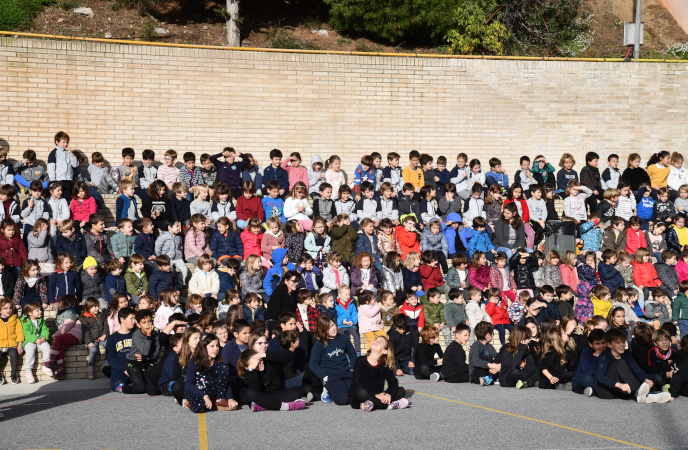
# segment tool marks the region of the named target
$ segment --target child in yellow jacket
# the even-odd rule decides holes
[[[17,369],[17,356],[23,354],[23,349],[22,344],[24,340],[24,336],[22,326],[15,311],[13,303],[10,299],[4,298],[0,300],[0,361],[3,354],[7,353],[9,357],[11,368],[11,376],[10,380],[12,384],[18,384]],[[4,384],[5,380],[1,369],[0,372],[0,385]]]

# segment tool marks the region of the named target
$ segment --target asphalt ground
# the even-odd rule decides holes
[[[424,382],[404,376],[399,383],[409,391],[410,407],[404,410],[364,412],[343,406],[315,402],[302,411],[252,413],[246,406],[237,411],[218,411],[197,415],[176,405],[171,398],[126,395],[109,392],[108,379],[76,380],[0,386],[0,410],[6,417],[0,421],[0,449],[211,449],[236,447],[255,448],[420,448],[529,449],[688,448],[688,399],[680,398],[672,403],[660,405],[589,398],[569,392],[479,386]]]

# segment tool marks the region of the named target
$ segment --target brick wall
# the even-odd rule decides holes
[[[627,153],[640,152],[645,157],[658,150],[681,151],[688,145],[688,115],[680,100],[688,90],[688,64],[488,60],[448,58],[408,58],[215,50],[0,37],[0,136],[10,147],[10,157],[18,158],[26,148],[33,148],[46,160],[55,131],[64,130],[72,136],[72,147],[89,154],[100,150],[111,163],[119,163],[119,150],[130,145],[139,153],[146,148],[154,149],[159,160],[165,149],[213,153],[228,145],[252,154],[265,164],[270,148],[299,152],[307,163],[313,153],[341,156],[344,170],[351,173],[364,153],[396,151],[402,154],[402,164],[406,164],[408,151],[415,149],[437,156],[446,155],[452,166],[458,151],[481,159],[486,167],[489,157],[500,156],[512,177],[521,155],[545,154],[556,166],[562,152],[573,152],[580,170],[586,151]]]

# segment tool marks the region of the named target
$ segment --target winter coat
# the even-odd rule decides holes
[[[187,260],[193,257],[199,257],[205,254],[211,254],[211,249],[207,242],[205,233],[202,231],[198,231],[194,228],[190,228],[186,233],[184,241],[184,251],[185,259]]]
[[[82,288],[82,298],[86,299],[89,297],[94,297],[97,299],[101,298],[105,298],[104,280],[102,274],[98,272],[96,272],[95,276],[91,277],[86,270],[82,270],[80,277]]]
[[[552,265],[543,265],[541,268],[543,275],[544,284],[551,286],[556,289],[559,286],[563,284],[562,276],[561,271],[558,265],[550,266]]]
[[[214,258],[218,259],[222,256],[227,255],[231,257],[243,257],[243,252],[244,252],[242,240],[239,232],[235,232],[230,228],[225,236],[217,230],[214,231],[211,240],[210,249]]]
[[[463,280],[466,284],[466,289],[468,286],[468,270],[459,271],[455,266],[450,266],[446,278],[447,285],[451,288],[462,288],[461,284]]]
[[[110,239],[106,232],[104,232],[99,235],[92,232],[86,232],[84,235],[84,239],[86,246],[88,256],[92,256],[97,262],[100,267],[106,262],[114,258],[111,245]]]
[[[321,293],[325,293],[333,291],[336,291],[339,285],[345,285],[349,286],[350,284],[349,276],[344,266],[340,265],[337,271],[339,275],[340,282],[338,284],[336,281],[335,269],[329,265],[324,268],[322,273],[323,275],[322,283],[323,285],[320,290]]]
[[[466,307],[465,307],[467,319],[470,327],[472,331],[479,322],[484,321],[491,323],[493,322],[489,314],[485,310],[485,305],[479,305],[475,300],[470,300],[466,303]]]
[[[580,228],[580,234],[583,244],[582,251],[590,250],[595,252],[600,250],[601,240],[601,235],[602,231],[600,229],[595,227],[599,223],[599,219],[595,219],[595,220],[583,223]]]
[[[420,269],[422,283],[424,292],[425,291],[426,293],[429,289],[438,287],[445,284],[442,274],[442,272],[438,264],[433,267],[425,264],[421,264]]]
[[[494,325],[511,324],[508,314],[507,309],[507,302],[505,298],[497,303],[489,302],[485,306],[485,311],[490,317]]]
[[[109,328],[106,321],[107,314],[102,311],[95,316],[89,315],[85,315],[80,318],[82,329],[84,343],[88,344],[99,339],[102,335],[109,336]]]
[[[525,264],[521,264],[520,261],[521,257],[519,253],[514,253],[509,261],[509,267],[514,273],[514,278],[519,289],[530,289],[537,287],[532,273],[538,269],[538,262],[537,257],[533,254],[529,254],[526,260]]]
[[[466,323],[467,317],[466,311],[465,304],[458,304],[452,301],[448,301],[444,307],[444,314],[447,326],[451,328],[454,327],[460,323]]]
[[[399,308],[401,313],[405,314],[408,318],[409,322],[409,327],[416,327],[421,330],[425,325],[424,311],[422,305],[419,301],[415,307],[410,305],[408,302],[404,302]]]
[[[381,315],[380,309],[378,305],[363,304],[359,308],[358,312],[359,326],[359,332],[363,334],[368,332],[381,331],[384,325]]]
[[[321,251],[323,255],[327,255],[331,250],[331,239],[329,235],[325,235],[325,241],[322,247],[318,246],[316,243],[315,235],[312,231],[306,235],[304,243],[305,250],[309,255],[315,259],[316,259]]]
[[[499,289],[500,291],[504,291],[503,287],[504,283],[504,278],[500,270],[495,266],[497,265],[492,265],[489,270],[490,283],[490,287],[493,288]],[[506,272],[508,277],[509,277],[508,284],[511,290],[516,291],[517,287],[516,282],[508,267],[504,267]]]
[[[647,244],[645,238],[645,236],[642,230],[635,231],[628,227],[626,231],[627,235],[625,251],[633,256],[639,248],[647,248]]]
[[[668,248],[674,251],[680,255],[681,251],[682,251],[683,247],[680,242],[678,233],[675,228],[675,225],[671,225],[666,233],[666,239]]]
[[[129,236],[125,236],[121,231],[119,231],[113,235],[111,239],[111,244],[114,258],[118,260],[121,256],[127,258],[134,254],[134,249],[136,238],[137,237],[133,235]]]
[[[443,233],[439,232],[435,235],[431,230],[431,226],[426,226],[421,236],[421,240],[420,244],[423,251],[442,252],[447,259],[448,257],[448,244],[446,239]]]
[[[176,276],[174,271],[166,272],[156,267],[151,274],[149,281],[149,294],[157,299],[160,293],[163,289],[170,288],[177,290],[179,290],[175,285],[175,280]]]
[[[489,236],[485,230],[473,230],[472,236],[468,242],[468,251],[469,257],[473,255],[476,251],[481,251],[485,253],[491,253],[492,250],[496,250],[495,246],[491,240],[490,240]]]
[[[284,233],[280,231],[278,235],[274,236],[270,231],[266,231],[263,235],[261,242],[261,246],[262,254],[263,258],[270,260],[273,252],[273,247],[279,247],[284,248],[285,238]]]
[[[299,232],[295,233],[285,233],[285,245],[284,247],[287,251],[288,261],[295,265],[304,252],[305,234],[303,232]]]
[[[634,261],[632,262],[633,268],[633,278],[636,286],[643,286],[649,288],[659,287],[662,284],[654,267],[651,262],[645,263],[638,263]]]
[[[334,225],[328,234],[332,238],[331,247],[333,252],[337,252],[341,254],[344,262],[352,264],[355,258],[354,249],[355,243],[359,238],[359,236],[355,229],[350,225],[338,226],[340,225]]]
[[[604,262],[600,262],[598,266],[598,271],[600,283],[604,286],[608,287],[613,295],[617,288],[626,286],[623,277],[614,265],[608,264]]]
[[[149,288],[148,278],[144,270],[138,275],[131,270],[131,267],[128,267],[124,275],[124,278],[127,292],[131,295],[136,295],[137,296],[141,295],[145,292],[148,292]]]
[[[401,249],[398,240],[393,230],[391,237],[380,230],[377,234],[378,242],[378,248],[383,258],[391,251],[395,252],[401,256]]]
[[[144,257],[144,259],[148,261],[149,257],[155,254],[155,236],[144,233],[141,233],[136,236],[135,240],[134,249],[134,253],[138,254]]]
[[[603,252],[608,249],[610,249],[617,253],[621,251],[625,251],[627,242],[627,235],[626,231],[619,232],[617,235],[611,226],[604,230],[602,238],[602,242],[601,251]]]
[[[681,259],[679,259],[676,266],[675,265],[675,270],[678,276],[679,282],[686,280],[688,280],[688,264],[687,264]]]
[[[604,301],[593,295],[591,299],[592,304],[594,309],[593,312],[594,315],[598,315],[606,318],[611,310],[612,305],[610,301]]]
[[[14,288],[13,301],[16,306],[20,306],[23,296],[24,298],[27,285],[25,278],[21,276],[17,278],[16,283]],[[48,305],[48,282],[46,278],[39,276],[34,287],[38,293],[40,298],[43,305]]]
[[[361,290],[362,282],[362,270],[356,267],[352,267],[351,272],[351,295],[358,295]],[[378,273],[375,267],[371,265],[370,270],[369,282],[366,284],[371,284],[377,288],[379,284],[378,277]]]
[[[585,263],[579,263],[577,266],[577,271],[579,282],[586,282],[594,287],[598,285],[599,281],[596,270],[587,264]]]
[[[218,274],[214,269],[209,272],[203,272],[200,268],[194,271],[188,285],[188,290],[190,294],[199,294],[203,296],[207,294],[217,294],[220,290],[220,280]]]
[[[381,274],[380,281],[380,288],[391,292],[395,294],[404,290],[404,284],[402,272],[400,269],[399,272],[395,272],[391,269],[387,267],[383,267]]]
[[[248,227],[240,235],[243,246],[243,259],[245,260],[248,256],[253,255],[262,256],[261,242],[263,237],[263,233],[260,233],[257,235],[251,232]]]
[[[0,320],[0,348],[16,348],[20,342],[24,342],[24,333],[22,325],[16,313],[14,313],[8,318],[7,322]]]
[[[287,265],[283,267],[283,260],[287,252],[285,249],[276,249],[273,251],[272,258],[273,266],[268,270],[263,281],[263,287],[267,295],[271,296],[273,292],[281,280],[285,272],[289,270],[295,270],[293,263],[287,263]]]
[[[678,290],[679,280],[677,273],[674,267],[670,266],[665,263],[658,263],[654,265],[654,267],[657,273],[658,277],[661,282],[663,287],[672,291]]]
[[[67,272],[57,271],[51,274],[49,278],[48,298],[51,305],[59,301],[60,297],[64,295],[73,295],[80,299],[81,295],[81,288],[82,288],[79,276],[77,272],[73,270]]]
[[[422,286],[422,279],[420,269],[416,270],[415,272],[410,270],[405,267],[402,267],[402,277],[404,285],[404,289],[407,290],[411,289],[414,287]]]
[[[404,227],[400,225],[395,228],[395,234],[399,243],[401,254],[402,261],[405,261],[407,255],[411,252],[421,253],[418,233],[414,231],[409,233]]]
[[[263,287],[263,272],[264,270],[262,266],[258,271],[255,272],[253,276],[250,276],[248,269],[243,269],[239,274],[239,278],[241,283],[242,291],[248,293],[265,293],[265,289]]]
[[[178,234],[173,236],[169,231],[164,231],[156,241],[155,244],[156,255],[159,256],[163,254],[167,255],[171,261],[183,259],[183,244],[182,237]]]
[[[516,239],[513,245],[509,245],[509,237],[511,224],[500,219],[493,224],[495,228],[492,240],[495,247],[515,248],[526,247],[526,242],[525,229],[522,223],[516,230]]]
[[[28,258],[28,252],[21,238],[16,234],[11,239],[7,238],[4,234],[0,233],[0,255],[4,258],[6,266],[11,267],[21,267]]]
[[[470,285],[476,287],[482,291],[487,287],[489,287],[490,280],[489,275],[489,267],[485,265],[477,269],[471,264],[468,271],[468,281]]]
[[[688,297],[684,292],[679,292],[674,301],[672,309],[672,321],[684,320],[688,320]]]
[[[659,304],[653,300],[645,302],[645,318],[651,320],[656,320],[663,324],[664,323],[671,321],[671,315],[667,307],[666,303]],[[659,317],[654,315],[659,312]]]
[[[43,338],[48,340],[50,336],[50,332],[48,327],[43,318],[39,318],[36,322],[36,326],[25,314],[20,320],[22,326],[24,337],[24,343],[35,343],[39,339]]]
[[[429,301],[427,294],[424,294],[419,300],[423,307],[424,318],[427,324],[435,324],[446,323],[444,313],[444,304],[440,303],[435,304]]]
[[[363,252],[367,252],[371,254],[373,258],[375,267],[380,271],[382,270],[382,266],[381,257],[378,247],[377,237],[374,233],[368,237],[363,231],[360,231],[358,240],[356,241],[355,254],[357,255]]]
[[[34,259],[44,263],[54,263],[54,257],[52,253],[52,244],[47,228],[40,232],[36,237],[32,231],[27,234],[28,254],[28,259]]]
[[[70,205],[71,217],[74,221],[88,221],[91,215],[96,213],[97,207],[94,197],[90,197],[85,199],[80,203],[76,198],[72,198]]]
[[[580,281],[579,281],[577,269],[568,265],[561,263],[559,267],[561,273],[562,283],[563,284],[570,286],[575,290],[577,287]]]
[[[338,327],[347,326],[353,326],[355,327],[358,323],[358,312],[355,305],[353,298],[348,300],[348,302],[342,303],[338,298],[335,302],[335,307],[337,311],[337,323]],[[354,325],[344,325],[343,320],[352,321]]]
[[[72,237],[72,239],[68,239],[60,234],[57,235],[52,238],[53,242],[52,248],[54,257],[65,251],[73,257],[77,266],[82,265],[87,255],[86,243],[83,235],[77,231]]]

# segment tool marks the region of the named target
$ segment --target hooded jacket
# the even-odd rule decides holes
[[[212,251],[213,257],[218,259],[222,256],[227,255],[231,257],[243,257],[244,249],[242,240],[239,231],[235,232],[230,228],[225,236],[217,230],[214,231],[211,239],[210,250]]]
[[[282,266],[282,261],[287,254],[287,250],[281,248],[279,249],[275,249],[272,254],[272,261],[273,265],[267,272],[263,282],[263,287],[267,295],[271,296],[277,286],[280,282],[285,272],[289,270],[295,270],[295,266],[291,263],[287,263],[286,266]]]
[[[338,327],[342,327],[351,326],[355,327],[358,323],[358,312],[355,305],[353,298],[351,298],[345,303],[341,303],[340,299],[335,300],[335,308],[337,312],[337,323]],[[345,320],[353,322],[353,325],[344,325],[343,322]]]
[[[210,247],[207,242],[205,233],[202,231],[198,231],[191,227],[186,233],[184,241],[184,255],[187,260],[193,257],[199,257],[205,254],[209,254],[211,252]]]
[[[0,233],[0,254],[4,259],[7,266],[12,267],[21,267],[28,258],[28,253],[21,238],[16,234],[11,239],[7,238],[4,234]]]
[[[253,255],[262,256],[261,241],[263,237],[263,233],[260,233],[257,235],[251,232],[248,227],[240,234],[243,247],[243,259],[245,260],[249,255]]]
[[[269,228],[263,235],[261,242],[261,246],[262,254],[263,258],[270,260],[273,252],[273,247],[279,247],[284,248],[285,241],[285,237],[284,232],[280,231],[277,235],[273,235]]]
[[[604,262],[600,262],[598,266],[598,272],[601,285],[608,287],[613,294],[618,287],[624,287],[625,283],[623,277],[614,265],[608,264]]]
[[[400,269],[399,272],[395,272],[391,269],[385,266],[382,271],[380,275],[380,288],[391,292],[395,294],[404,290],[404,284],[402,272]]]
[[[54,263],[54,258],[51,250],[52,246],[52,243],[48,235],[48,229],[43,229],[38,236],[34,235],[33,231],[27,233],[28,253],[28,259],[34,259],[46,263]]]
[[[448,245],[448,254],[451,255],[458,253],[467,253],[470,239],[473,237],[474,232],[471,228],[463,226],[461,216],[456,213],[452,213],[447,217],[447,221],[454,222],[450,225],[442,224],[442,229]],[[458,231],[453,227],[453,223],[458,223],[459,225]]]
[[[16,313],[13,313],[6,322],[4,320],[0,320],[0,348],[8,348],[17,347],[20,342],[24,342],[24,334],[22,325]]]
[[[442,274],[439,264],[433,267],[422,263],[419,270],[421,275],[423,290],[427,292],[430,288],[435,288],[444,284],[445,283]]]
[[[485,230],[472,230],[472,237],[468,240],[468,244],[467,249],[470,258],[476,251],[481,251],[485,253],[491,253],[491,251],[496,249],[495,246],[490,239],[489,236]]]
[[[128,267],[124,275],[125,282],[127,291],[130,295],[134,295],[138,296],[145,292],[149,292],[149,285],[148,278],[145,272],[146,271],[142,271],[139,276],[131,270],[131,267]],[[196,272],[201,270],[199,268]]]
[[[643,286],[649,288],[659,287],[661,284],[656,270],[652,263],[638,263],[634,261],[632,262],[633,268],[633,278],[636,286]]]
[[[313,168],[313,164],[319,163],[324,167],[324,163],[322,157],[318,154],[313,154],[311,158],[310,164],[307,169],[308,173],[308,190],[309,194],[319,194],[319,189],[322,183],[326,181],[324,177],[325,173],[324,169],[316,172]],[[321,179],[320,175],[324,175]]]
[[[377,236],[374,234],[367,236],[364,231],[360,231],[358,239],[356,242],[355,253],[357,255],[362,252],[366,252],[371,254],[373,258],[375,267],[379,270],[382,270],[381,256],[378,245]]]
[[[426,226],[423,231],[421,235],[421,240],[420,244],[423,251],[443,252],[446,259],[448,256],[448,243],[446,238],[441,231],[435,234],[431,231],[432,226]]]
[[[627,233],[624,231],[619,232],[617,235],[611,226],[606,228],[603,233],[601,251],[603,252],[608,249],[610,249],[617,253],[621,251],[625,251],[627,240]]]
[[[671,315],[667,307],[666,303],[659,304],[653,300],[645,302],[645,318],[651,320],[656,320],[663,324],[664,323],[671,321]],[[659,312],[659,317],[654,315]]]
[[[106,322],[106,318],[107,314],[101,310],[96,316],[88,315],[89,316],[84,315],[80,320],[83,334],[84,343],[88,344],[98,339],[104,335],[109,337],[109,328]]]
[[[662,283],[663,287],[671,291],[678,290],[679,281],[677,273],[674,267],[670,266],[665,263],[658,263],[654,266],[657,273],[659,279]]]

